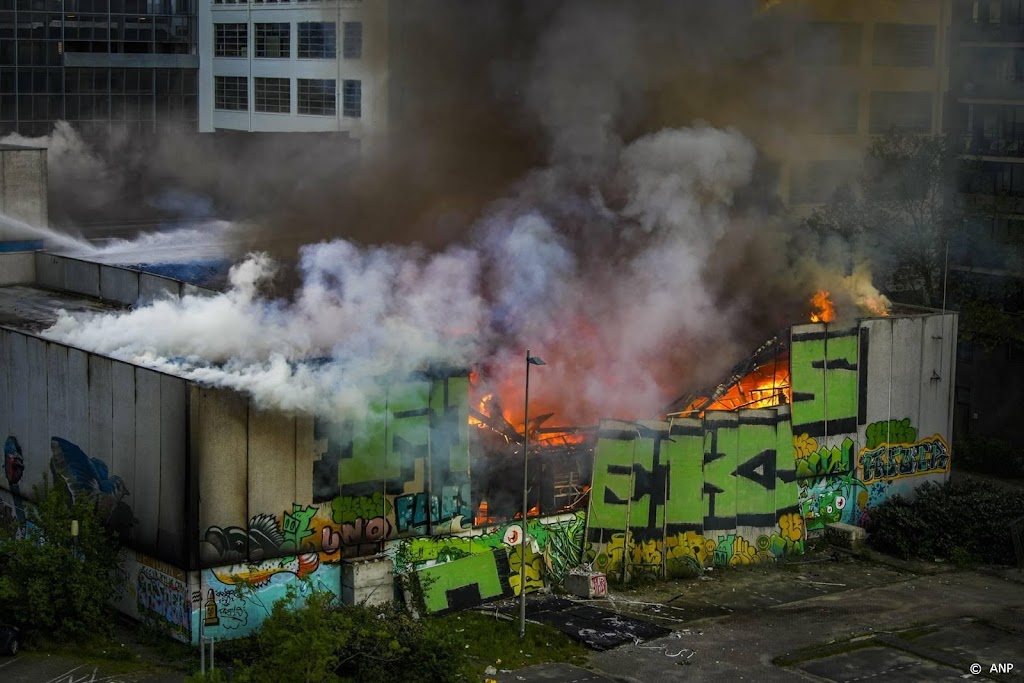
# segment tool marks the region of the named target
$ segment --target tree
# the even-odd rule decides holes
[[[941,304],[947,243],[957,235],[964,223],[964,215],[956,186],[957,175],[963,168],[950,140],[943,136],[922,136],[895,131],[872,140],[865,155],[862,174],[852,185],[841,188],[830,203],[817,210],[806,220],[805,225],[823,238],[839,239],[853,252],[854,260],[867,260],[883,288],[904,300],[934,307]]]
[[[42,485],[35,489],[36,505],[28,507],[25,525],[0,525],[0,613],[5,621],[12,622],[30,635],[42,633],[59,640],[68,639],[80,640],[109,630],[108,610],[110,601],[119,597],[124,587],[124,573],[115,539],[98,518],[93,500],[81,495],[71,501],[63,489],[51,486],[45,478]],[[72,537],[72,521],[77,521],[78,537]]]

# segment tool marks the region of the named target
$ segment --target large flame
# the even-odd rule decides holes
[[[832,322],[835,318],[835,306],[830,298],[830,294],[828,291],[818,290],[811,299],[813,310],[810,317],[811,322],[816,323],[825,323]]]
[[[741,409],[770,408],[788,404],[791,400],[789,357],[787,353],[756,367],[731,386],[721,395],[716,398],[702,397],[693,401],[682,411],[672,414],[686,417],[702,417],[706,411],[733,411]]]

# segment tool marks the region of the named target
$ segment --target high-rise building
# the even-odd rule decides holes
[[[802,84],[795,90],[806,104],[796,108],[789,121],[777,121],[769,134],[759,136],[758,143],[767,157],[779,162],[780,194],[789,205],[798,208],[820,204],[829,200],[838,186],[857,175],[871,138],[895,129],[913,133],[936,134],[943,131],[944,102],[949,86],[949,52],[950,0],[863,0],[818,0],[798,3],[776,3],[768,11],[799,13],[800,20],[793,22],[786,58],[793,67],[791,76]]]
[[[961,188],[970,214],[967,238],[952,253],[952,267],[958,278],[971,279],[971,285],[987,298],[994,296],[1010,310],[1024,310],[1024,3],[1019,0],[955,0],[952,37],[954,76],[950,106],[949,131],[958,137],[967,163]]]
[[[387,119],[388,0],[294,0],[271,1],[199,0],[200,43],[199,128],[202,132],[229,130],[256,132],[341,132],[358,139],[384,131]]]
[[[194,0],[0,0],[0,135],[14,132],[31,137],[48,134],[57,120],[66,120],[85,134],[114,132],[137,133],[153,132],[164,122],[192,124],[196,120],[197,62]]]

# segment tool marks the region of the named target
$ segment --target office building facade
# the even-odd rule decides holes
[[[198,63],[194,0],[0,0],[0,135],[15,133],[31,137],[49,134],[55,122],[63,119],[85,134],[155,132],[163,123],[195,128]]]
[[[200,30],[199,129],[203,132],[226,130],[257,132],[338,132],[360,140],[383,130],[387,117],[388,5],[386,1],[335,0],[283,2],[200,0],[199,13]]]

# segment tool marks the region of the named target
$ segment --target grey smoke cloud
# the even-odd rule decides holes
[[[765,79],[757,61],[777,37],[762,24],[755,34],[747,3],[561,2],[544,11],[502,6],[528,26],[537,21],[545,28],[526,41],[533,57],[503,62],[499,76],[487,69],[471,83],[492,85],[490,93],[458,88],[456,75],[496,60],[485,43],[493,33],[461,30],[433,66],[460,58],[454,74],[418,66],[412,72],[446,84],[451,100],[418,105],[429,123],[396,133],[393,158],[369,159],[364,173],[346,176],[327,174],[341,159],[307,159],[303,181],[266,189],[296,170],[293,156],[269,143],[258,158],[212,159],[200,147],[178,146],[178,175],[233,196],[252,216],[266,210],[242,244],[249,253],[234,268],[228,290],[216,296],[163,301],[122,315],[63,317],[46,334],[53,339],[250,393],[263,405],[331,414],[359,414],[380,385],[432,365],[484,366],[485,380],[515,414],[522,403],[523,353],[527,347],[548,361],[531,388],[531,411],[557,411],[559,422],[585,424],[603,417],[648,417],[691,387],[718,382],[723,372],[777,329],[801,319],[819,275],[809,242],[798,243],[758,188],[755,173],[758,157],[744,125],[766,115],[763,110],[741,112],[733,129],[694,122],[727,118],[736,112],[732,99],[720,107],[712,96],[721,89],[751,84],[751,99],[781,79]],[[294,289],[278,299],[266,296],[287,272],[293,272]],[[491,9],[479,24],[494,31],[510,16]],[[788,82],[772,92],[775,105],[802,85]],[[749,64],[754,68],[716,71],[719,66]],[[489,56],[463,65],[465,56]],[[242,165],[253,173],[231,174]]]

